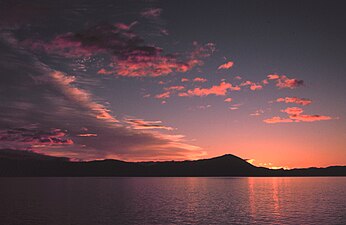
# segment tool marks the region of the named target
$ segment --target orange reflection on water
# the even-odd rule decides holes
[[[270,213],[274,218],[275,216],[278,220],[281,216],[280,199],[280,192],[279,188],[280,184],[284,180],[281,178],[257,178],[252,177],[248,178],[247,177],[248,193],[249,205],[250,209],[251,217],[256,218],[259,214]]]

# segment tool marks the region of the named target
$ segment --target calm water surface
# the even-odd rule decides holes
[[[337,178],[0,178],[0,225],[7,225],[18,224],[23,225],[62,225],[149,224],[309,224],[346,224],[346,177]]]

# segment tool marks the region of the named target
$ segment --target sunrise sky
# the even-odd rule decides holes
[[[299,167],[341,165],[346,165],[346,87],[346,44],[345,13],[341,1],[163,1],[84,1],[0,1],[0,148],[30,150],[48,155],[69,157],[74,160],[89,160],[109,158],[133,161],[199,159],[230,153],[246,159],[257,166],[294,168]]]

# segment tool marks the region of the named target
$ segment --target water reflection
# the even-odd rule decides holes
[[[1,224],[51,225],[80,224],[86,225],[125,224],[267,224],[344,224],[346,217],[344,210],[346,206],[346,178],[10,178],[0,178],[0,218]]]

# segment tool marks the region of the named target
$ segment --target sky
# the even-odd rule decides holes
[[[74,161],[84,160],[117,159],[131,161],[170,160],[188,160],[213,157],[225,154],[234,154],[258,166],[277,168],[317,167],[346,164],[346,87],[346,45],[345,15],[342,1],[250,1],[246,0],[230,1],[110,1],[106,0],[100,1],[0,1],[0,149],[28,150],[48,155],[68,157]]]

